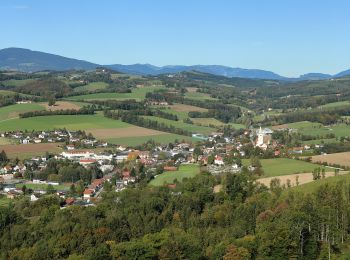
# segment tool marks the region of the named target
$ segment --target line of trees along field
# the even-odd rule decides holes
[[[91,106],[87,106],[78,110],[76,109],[71,109],[51,110],[45,110],[31,111],[19,114],[19,115],[21,118],[25,118],[41,116],[45,116],[62,115],[91,115],[95,113],[95,108]]]
[[[254,178],[246,171],[239,175],[229,174],[219,179],[204,173],[178,184],[175,192],[165,187],[157,188],[150,188],[141,183],[137,189],[128,189],[119,193],[111,192],[107,185],[102,200],[96,207],[73,206],[60,211],[60,199],[55,196],[47,196],[33,203],[23,199],[8,207],[0,207],[0,254],[3,259],[191,259],[326,259],[336,259],[349,242],[350,186],[348,182],[343,182],[322,185],[312,193],[288,192],[283,190],[278,181],[274,181],[271,186],[271,191],[253,182]],[[213,193],[213,186],[222,183],[222,192]]]
[[[153,120],[147,119],[140,116],[134,111],[124,111],[119,110],[117,111],[112,112],[114,111],[105,110],[104,112],[104,116],[112,119],[119,120],[142,127],[148,128],[161,131],[182,135],[191,136],[192,134],[191,132],[180,128],[176,128],[175,126],[171,125],[167,125],[164,123]]]

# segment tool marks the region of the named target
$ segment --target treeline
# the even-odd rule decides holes
[[[89,102],[102,107],[106,107],[113,110],[141,110],[145,108],[145,103],[143,102],[137,102],[136,100],[132,99],[123,101],[111,100],[93,100]]]
[[[349,242],[350,219],[349,214],[350,198],[349,193],[350,183],[344,175],[340,182],[332,182],[321,185],[313,191],[305,193],[292,190],[286,191],[276,178],[271,183],[271,190],[253,181],[256,179],[245,169],[241,174],[226,174],[217,178],[204,173],[190,179],[184,179],[182,183],[177,183],[176,189],[150,187],[140,182],[139,188],[130,188],[118,193],[105,191],[102,195],[102,200],[94,207],[72,206],[64,210],[60,209],[62,202],[57,196],[46,196],[34,202],[23,198],[10,207],[0,207],[0,256],[5,259],[183,259],[337,259],[346,255]],[[212,188],[220,183],[222,187],[221,191],[214,193]]]
[[[87,106],[77,110],[75,109],[47,110],[32,111],[19,114],[20,119],[21,118],[25,118],[43,116],[63,115],[90,115],[95,113],[95,109],[91,106]]]
[[[180,128],[176,128],[175,126],[171,125],[166,125],[165,123],[159,122],[155,120],[146,119],[139,115],[137,115],[136,111],[123,111],[119,110],[114,112],[113,111],[105,110],[104,112],[104,116],[110,118],[117,120],[119,120],[142,127],[153,129],[155,130],[167,132],[176,134],[181,135],[191,136],[192,134],[191,132]]]

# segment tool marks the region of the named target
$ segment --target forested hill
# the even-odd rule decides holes
[[[149,64],[140,64],[124,65],[120,64],[102,65],[89,62],[82,60],[74,59],[52,54],[20,48],[8,48],[0,50],[0,70],[16,70],[26,72],[35,72],[45,70],[51,70],[62,71],[74,69],[90,70],[101,66],[124,73],[130,74],[145,75],[175,74],[182,72],[195,71],[231,78],[259,79],[291,81],[328,79],[336,77],[345,76],[350,74],[350,70],[341,72],[335,75],[331,75],[319,73],[309,73],[296,78],[290,78],[279,75],[273,72],[259,69],[234,68],[220,65],[193,65],[189,66],[179,65],[160,66],[160,67]]]
[[[5,69],[16,70],[26,72],[33,72],[45,70],[54,70],[61,71],[75,69],[89,70],[94,69],[100,65],[95,64],[85,61],[63,57],[63,56],[56,55],[42,52],[19,48],[8,48],[0,50],[0,69],[5,70]]]

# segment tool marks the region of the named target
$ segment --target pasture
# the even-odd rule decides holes
[[[299,160],[290,159],[286,158],[276,158],[272,159],[262,159],[260,160],[264,173],[262,177],[272,177],[285,175],[289,175],[299,173],[309,173],[313,171],[314,169],[319,167],[323,168],[323,166]],[[250,165],[250,160],[248,159],[243,159],[243,165],[248,166]]]
[[[188,164],[186,165],[181,165],[177,171],[169,171],[163,172],[163,173],[156,176],[149,184],[149,185],[154,186],[161,186],[165,184],[172,184],[176,180],[180,182],[185,178],[191,178],[196,176],[200,172],[199,169],[199,165]]]
[[[217,100],[216,98],[212,98],[209,94],[205,93],[197,92],[186,92],[185,94],[185,98],[195,100],[204,100],[202,101],[209,100]]]
[[[138,101],[144,100],[145,98],[146,93],[164,89],[164,87],[158,86],[154,86],[152,87],[151,87],[134,88],[131,93],[98,93],[75,96],[73,96],[66,99],[71,100],[79,101],[88,100],[109,100],[107,99],[123,100],[134,99]]]
[[[35,191],[38,190],[46,190],[49,185],[47,184],[42,184],[30,183],[27,183],[23,184],[16,184],[16,188],[21,188],[25,185],[27,189],[31,189]],[[52,185],[55,190],[64,191],[68,191],[70,187],[71,186],[61,185]]]
[[[74,110],[78,110],[82,107],[72,102],[64,101],[57,101],[54,106],[50,106],[49,107],[48,102],[45,102],[37,103],[46,109],[47,110],[55,111],[60,110],[64,110],[69,109]]]
[[[320,155],[312,156],[312,162],[317,163],[323,163],[325,162],[332,165],[336,164],[337,165],[345,166],[350,167],[350,152],[341,152],[343,153],[339,153]]]

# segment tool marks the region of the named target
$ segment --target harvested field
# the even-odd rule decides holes
[[[313,174],[311,173],[299,173],[301,174],[296,174],[280,176],[270,177],[258,179],[257,182],[259,182],[267,186],[268,187],[270,187],[270,183],[272,179],[276,178],[280,180],[282,186],[283,185],[287,185],[287,180],[290,180],[291,186],[297,186],[296,183],[296,176],[299,176],[298,183],[299,181],[299,185],[305,184],[306,183],[313,182]],[[326,178],[334,176],[334,172],[326,172],[325,176]],[[349,173],[345,171],[341,171],[338,175],[342,175],[347,174]]]
[[[44,107],[47,110],[55,111],[58,110],[62,110],[71,109],[78,110],[81,108],[78,105],[71,102],[65,101],[57,101],[54,106],[48,106],[48,102],[42,103],[39,104]]]
[[[177,112],[185,112],[196,111],[201,112],[205,112],[209,111],[207,109],[194,106],[182,104],[175,104],[170,106],[171,108],[172,109]]]
[[[139,127],[135,126],[131,126],[131,127],[118,128],[110,129],[93,129],[89,131],[92,135],[98,138],[118,138],[131,137],[150,136],[168,134],[163,132],[155,130]]]
[[[335,165],[346,166],[350,167],[350,152],[344,152],[342,153],[338,153],[322,155],[313,156],[312,158],[312,162],[317,163],[321,163],[326,162],[331,165]]]
[[[196,92],[197,92],[198,88],[194,87],[187,87],[186,90],[191,93]]]
[[[0,151],[4,150],[6,153],[10,158],[14,158],[18,157],[19,158],[35,156],[42,154],[44,154],[47,152],[60,152],[61,150],[62,149],[58,146],[62,144],[56,143],[45,143],[41,144],[27,144],[5,145],[0,145]]]

